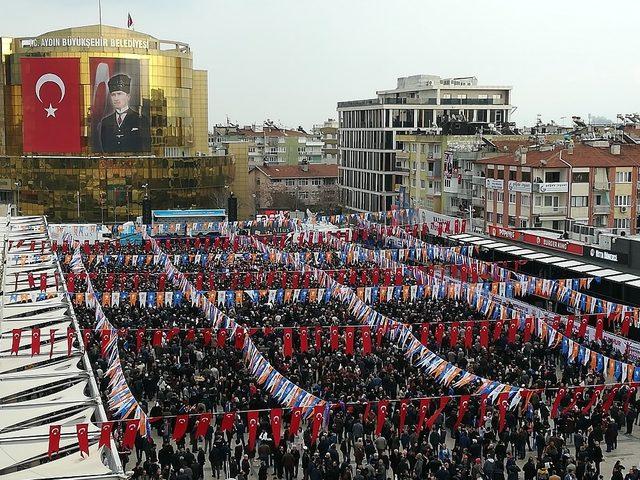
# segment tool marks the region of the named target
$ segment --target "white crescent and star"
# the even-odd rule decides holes
[[[86,428],[82,428],[78,429],[78,434],[84,434],[86,432]]]
[[[51,432],[53,435],[57,435],[59,433],[59,429],[57,428],[53,428],[51,431]]]
[[[39,77],[36,83],[35,87],[35,91],[37,99],[42,103],[43,102],[40,96],[40,91],[43,86],[47,83],[53,83],[57,85],[61,92],[59,103],[63,100],[66,92],[66,88],[64,83],[62,79],[57,75],[52,73],[46,73]],[[47,117],[55,117],[55,112],[59,109],[54,107],[49,102],[49,108],[45,107],[44,109],[47,113]]]

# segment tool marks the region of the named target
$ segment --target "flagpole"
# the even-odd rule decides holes
[[[99,14],[99,24],[100,36],[102,36],[102,17],[101,4],[101,0],[98,0]]]

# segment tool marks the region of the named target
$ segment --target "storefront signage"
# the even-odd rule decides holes
[[[503,190],[504,186],[504,180],[500,179],[485,178],[485,184],[487,189],[499,190]]]
[[[505,227],[495,226],[489,226],[488,231],[490,236],[511,240],[554,250],[570,253],[577,255],[583,255],[584,249],[583,245],[563,240],[550,238],[510,229]]]
[[[149,49],[149,40],[130,38],[83,37],[40,37],[23,41],[23,46],[52,48],[53,47],[70,47],[101,48],[105,47],[112,48],[126,48]]]
[[[531,193],[532,189],[531,184],[530,182],[508,181],[508,190],[512,192]]]
[[[560,193],[568,191],[568,182],[552,182],[550,183],[542,183],[538,184],[538,191],[541,193]]]
[[[616,253],[612,252],[591,247],[592,248],[586,247],[584,251],[584,256],[587,257],[609,262],[616,263],[628,264],[628,255],[623,253]]]

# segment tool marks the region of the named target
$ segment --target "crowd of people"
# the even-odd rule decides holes
[[[588,386],[603,384],[605,379],[586,365],[565,361],[560,346],[551,348],[534,335],[525,341],[520,331],[514,343],[507,340],[507,322],[488,346],[481,345],[479,331],[484,318],[460,301],[424,299],[411,302],[395,299],[375,304],[375,310],[412,327],[419,339],[423,323],[430,323],[427,346],[447,361],[479,376],[535,391],[507,412],[502,429],[499,412],[493,401],[483,406],[482,396],[474,395],[478,382],[459,387],[445,385],[412,365],[397,345],[385,338],[368,354],[364,352],[361,335],[357,334],[352,354],[345,351],[345,327],[361,327],[342,301],[333,297],[329,303],[273,303],[263,299],[256,303],[248,301],[227,308],[220,306],[251,334],[252,340],[271,364],[291,381],[330,404],[320,436],[312,443],[312,422],[304,422],[298,432],[285,431],[280,442],[273,438],[268,411],[280,406],[264,392],[246,368],[244,355],[229,338],[224,345],[205,345],[200,329],[212,327],[201,311],[189,303],[159,308],[144,308],[128,304],[104,308],[108,320],[123,333],[119,340],[120,357],[130,389],[150,417],[162,417],[152,424],[153,434],[149,438],[137,437],[134,452],[121,451],[121,458],[137,477],[195,480],[208,476],[238,478],[301,478],[305,480],[466,479],[549,479],[555,475],[572,480],[597,479],[604,452],[616,449],[619,430],[631,435],[640,407],[635,392],[621,387],[606,412],[602,408],[605,394],[583,414],[594,390]],[[224,274],[236,271],[287,272],[287,283],[293,279],[291,266],[273,265],[261,255],[257,264],[249,264],[238,254],[232,264],[204,265],[190,260],[180,265],[196,282],[199,274],[212,273],[217,289],[233,286]],[[233,430],[220,433],[221,414],[200,440],[195,434],[198,415],[203,412],[237,412]],[[339,255],[331,255],[333,263],[316,266],[357,270],[355,287],[369,285],[377,266],[369,263],[344,266]],[[108,392],[107,366],[97,336],[87,349],[103,392]],[[94,289],[104,288],[116,272],[98,263],[88,267]],[[452,398],[431,425],[419,424],[421,399],[431,398],[426,417],[436,412],[440,397]],[[253,450],[248,449],[248,424],[245,411],[261,411],[257,444]],[[176,443],[171,440],[175,415],[191,414],[187,436]],[[551,406],[557,389],[575,386],[586,387],[576,396],[571,388],[552,419]],[[319,346],[311,334],[307,351],[302,350],[299,338],[300,327],[321,328]],[[390,411],[379,434],[375,434],[379,400],[390,400]],[[78,304],[75,308],[82,326],[92,327],[96,312]],[[130,270],[142,276],[149,272],[149,287],[158,286],[161,273],[150,263],[142,270]],[[181,248],[196,252],[205,246],[183,243],[160,244],[176,255]],[[293,355],[285,355],[283,335],[285,327],[294,329]],[[109,254],[141,254],[147,246],[109,248]],[[330,348],[330,326],[340,326],[340,348]],[[467,410],[459,419],[460,395],[471,394]],[[400,399],[411,399],[400,430]],[[151,343],[154,329],[163,329],[165,337],[159,346]],[[140,350],[137,346],[136,330],[147,329]],[[595,348],[611,353],[612,345],[596,341]],[[445,336],[439,339],[435,329],[438,324],[446,325]],[[467,343],[465,325],[472,325],[472,344]],[[290,244],[288,251],[304,251],[305,245]],[[314,275],[309,280],[309,289],[319,284]],[[251,285],[259,285],[265,277],[253,277]],[[326,253],[327,247],[314,246],[315,253]],[[456,342],[451,340],[453,328],[458,328]],[[167,335],[175,328],[181,329],[169,340]],[[190,328],[196,328],[195,339],[189,336]],[[78,276],[74,286],[83,286]]]

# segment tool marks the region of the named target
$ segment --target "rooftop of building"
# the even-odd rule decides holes
[[[479,85],[477,77],[473,76],[444,78],[436,75],[420,74],[404,77],[397,78],[397,85],[395,89],[377,91],[378,95],[424,90],[431,90],[440,88],[451,89],[511,89],[511,86]]]
[[[567,168],[567,163],[573,167],[613,167],[640,166],[640,145],[618,144],[603,146],[596,146],[580,143],[572,147],[551,145],[537,150],[527,150],[525,155],[520,155],[516,152],[477,161],[482,164],[513,166],[524,166],[538,168]],[[613,150],[619,148],[619,153],[614,153]]]
[[[234,135],[252,138],[267,136],[272,137],[304,137],[312,135],[304,131],[285,128],[281,128],[273,126],[264,126],[259,129],[254,126],[244,126],[242,127],[234,125],[226,126],[216,125],[214,128],[214,133],[221,135]]]
[[[338,177],[338,165],[316,164],[310,164],[306,166],[299,165],[257,166],[256,169],[259,170],[268,177],[274,179],[312,178],[317,178]]]

